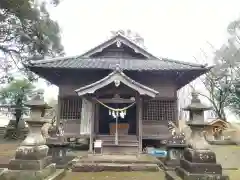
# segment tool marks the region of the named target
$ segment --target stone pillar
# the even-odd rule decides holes
[[[55,164],[52,164],[52,158],[48,156],[48,146],[45,145],[46,141],[43,137],[41,133],[41,128],[45,122],[42,118],[44,114],[45,109],[50,107],[43,101],[38,93],[31,101],[25,104],[31,109],[30,119],[26,121],[28,123],[30,131],[28,135],[25,139],[17,149],[16,152],[15,159],[11,160],[9,164],[8,170],[1,174],[0,179],[13,180],[36,180],[34,179],[42,180],[55,173],[56,169]]]

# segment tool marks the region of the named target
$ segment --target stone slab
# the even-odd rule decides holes
[[[178,176],[177,175],[175,172],[176,171],[171,170],[169,171],[165,171],[165,180],[183,180]]]
[[[108,163],[102,163],[98,164],[92,163],[75,163],[72,168],[72,172],[92,172],[111,171],[117,172],[128,171],[142,171],[155,172],[159,171],[159,168],[157,164],[126,164]]]
[[[81,158],[80,158],[79,162],[86,162],[86,163],[90,162],[99,163],[111,163],[124,164],[128,164],[132,163],[137,164],[158,164],[160,160],[159,160],[155,157],[148,155],[142,154],[138,156],[134,155],[92,155],[84,156]]]
[[[66,175],[66,171],[63,169],[57,169],[59,170],[55,170],[57,171],[53,174],[44,179],[45,180],[60,180]]]
[[[205,180],[205,179],[222,180],[229,180],[229,176],[220,174],[216,174],[200,173],[201,174],[194,173],[190,173],[186,171],[180,167],[177,167],[175,170],[177,176],[181,177],[184,180],[202,180],[200,179]]]
[[[52,157],[48,156],[49,157],[46,157],[40,160],[27,160],[13,159],[9,162],[8,169],[13,170],[39,170],[43,169],[52,163]]]
[[[180,167],[184,169],[190,173],[209,173],[218,174],[222,174],[222,166],[220,164],[204,163],[196,163],[190,162],[184,159],[181,159],[180,162]]]
[[[50,165],[43,169],[38,171],[30,170],[8,170],[2,173],[0,177],[1,180],[43,180],[45,179],[56,172],[56,169],[55,164],[50,164]]]

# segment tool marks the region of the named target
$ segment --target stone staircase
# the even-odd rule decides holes
[[[4,137],[6,129],[6,127],[0,127],[0,137]]]
[[[98,135],[96,139],[98,140],[102,140],[103,144],[103,154],[134,154],[138,153],[138,140],[136,135],[119,135],[118,138],[118,145],[115,144],[115,136],[113,135]]]

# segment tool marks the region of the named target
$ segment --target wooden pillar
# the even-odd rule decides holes
[[[175,103],[174,109],[175,111],[175,115],[174,113],[175,118],[174,121],[176,122],[176,126],[179,127],[179,119],[178,115],[179,117],[178,110],[178,98],[176,98]]]
[[[91,101],[92,103],[91,113],[90,124],[90,135],[89,148],[89,152],[92,153],[93,153],[93,145],[94,141],[93,143],[94,137],[94,122],[95,116],[94,118],[95,110],[95,101]]]
[[[137,101],[138,105],[138,129],[139,145],[139,153],[142,153],[142,118],[143,106],[143,102],[142,97],[139,96],[138,99],[138,103]]]
[[[97,104],[95,100],[95,123],[96,123],[95,127],[96,129],[95,131],[98,135],[99,133],[99,109],[100,107],[98,103]]]
[[[57,120],[56,121],[56,125],[59,126],[60,120],[61,113],[60,115],[61,111],[61,100],[60,95],[58,95],[57,106],[57,112],[56,116]],[[63,123],[64,123],[64,122],[63,121]]]

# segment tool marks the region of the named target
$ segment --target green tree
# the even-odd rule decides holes
[[[240,117],[240,86],[239,84],[235,84],[233,88],[233,92],[231,97],[229,98],[229,102],[231,111],[239,117]]]
[[[16,119],[16,127],[18,126],[18,122],[19,122],[23,114],[26,112],[25,109],[24,105],[36,91],[35,92],[35,87],[29,80],[25,79],[21,79],[19,80],[15,80],[11,81],[8,85],[0,89],[0,103],[3,105],[7,105],[11,106],[16,107],[15,111]]]
[[[11,74],[7,73],[12,69],[17,67],[19,69],[23,72],[32,77],[30,72],[23,68],[22,63],[29,63],[29,59],[41,59],[47,56],[53,57],[55,56],[59,56],[63,54],[63,47],[61,44],[60,31],[58,23],[52,20],[47,9],[47,5],[46,1],[26,0],[1,0],[0,3],[0,55],[2,56],[0,59],[0,66],[1,74],[4,74],[1,80],[7,80]],[[59,3],[59,0],[52,0],[51,4],[55,6]]]

